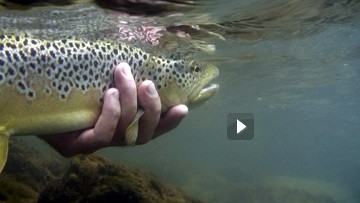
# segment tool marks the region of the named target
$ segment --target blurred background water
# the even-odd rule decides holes
[[[297,0],[287,1],[271,1],[255,0],[239,1],[233,0],[221,1],[195,1],[201,5],[183,15],[155,18],[156,23],[179,25],[181,18],[181,24],[192,25],[197,24],[206,36],[194,33],[194,37],[217,46],[215,53],[209,57],[220,69],[220,74],[216,81],[221,87],[220,92],[205,105],[191,111],[178,128],[159,138],[144,145],[131,148],[107,148],[98,152],[115,161],[124,163],[148,170],[167,182],[173,183],[192,195],[206,201],[215,202],[360,202],[360,28],[360,4],[356,1],[338,1],[334,0],[304,1]],[[253,140],[228,140],[226,133],[227,128],[226,119],[227,113],[252,113],[255,117],[255,136]],[[58,154],[34,137],[24,137],[29,143],[55,156]],[[87,17],[78,14],[76,17],[90,22],[81,25],[97,25],[96,29],[104,29],[95,22],[109,20],[109,18]]]

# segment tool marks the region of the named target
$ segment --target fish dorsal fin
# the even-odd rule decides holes
[[[143,109],[139,108],[132,123],[128,126],[125,132],[125,141],[128,146],[132,146],[136,144],[136,142],[138,135],[139,121],[140,117],[144,114],[145,111]]]
[[[7,160],[8,150],[8,148],[9,136],[5,134],[0,134],[0,174],[3,169]]]

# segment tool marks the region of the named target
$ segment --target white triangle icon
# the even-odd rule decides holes
[[[237,134],[241,132],[242,131],[248,127],[242,123],[242,122],[237,119]]]

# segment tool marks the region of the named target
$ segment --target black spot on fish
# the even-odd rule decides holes
[[[78,56],[78,60],[81,61],[82,59],[82,55],[80,53]]]
[[[0,43],[0,51],[3,51],[4,47],[4,44],[2,43]]]
[[[88,76],[84,74],[83,76],[83,80],[86,81],[88,80]]]
[[[30,66],[34,71],[36,68],[36,67],[34,63],[32,62],[31,61]]]
[[[10,61],[10,64],[13,60],[11,56],[11,53],[7,50],[6,49],[5,53],[7,57],[9,63]]]
[[[160,84],[158,85],[157,86],[158,91],[160,89],[161,89],[162,86]]]
[[[22,68],[21,66],[19,70],[20,72],[24,77],[26,74],[26,70],[22,65]]]
[[[89,60],[89,58],[88,54],[85,54],[84,57],[85,60]]]
[[[46,62],[46,56],[45,55],[41,55],[41,60],[44,62]]]
[[[159,68],[157,70],[160,74],[162,70],[163,69]]]
[[[37,72],[39,75],[42,74],[43,71],[42,68],[39,67],[37,70]]]
[[[69,45],[72,49],[74,46],[75,45],[71,42],[69,42]]]
[[[75,43],[76,48],[80,49],[78,48],[80,48],[80,44],[79,43]]]
[[[1,59],[0,60],[0,66],[4,66],[5,62]]]
[[[154,82],[155,81],[157,80],[157,76],[155,74],[153,77]]]
[[[53,71],[57,70],[56,69],[56,65],[55,64],[51,64],[51,66],[50,66]]]
[[[19,81],[17,85],[20,89],[25,90],[26,89],[25,84],[21,81]]]
[[[62,48],[61,46],[60,51],[62,54],[65,54],[65,50],[63,46]]]
[[[45,46],[44,45],[40,45],[40,50],[44,51],[45,50]]]
[[[114,55],[118,55],[118,50],[117,49],[113,49],[113,51]]]
[[[33,45],[37,45],[37,42],[35,40],[31,40],[31,42]]]
[[[37,53],[35,49],[33,48],[31,48],[30,51],[30,55],[33,57],[35,57]]]
[[[98,65],[98,61],[96,59],[94,62],[94,66],[96,69]]]
[[[49,52],[51,57],[55,59],[56,57],[55,53],[53,52],[55,51],[50,50],[50,52]]]
[[[128,54],[128,50],[125,46],[124,51],[124,52]]]
[[[110,71],[107,69],[105,72],[105,76],[108,77],[110,76]]]
[[[51,75],[51,70],[49,69],[47,70],[45,71],[47,72],[45,72],[48,77],[52,76]]]
[[[107,88],[107,86],[105,84],[102,88],[102,92],[105,92]]]
[[[144,54],[143,58],[145,59],[143,60],[147,60],[147,54]]]
[[[13,53],[13,56],[14,60],[19,62],[20,61],[19,56],[15,53]]]
[[[50,42],[46,42],[46,46],[48,50],[51,46]]]
[[[61,42],[65,44],[67,43],[67,40],[66,39],[62,39]]]
[[[20,41],[20,37],[19,36],[15,36],[15,39],[18,43]]]
[[[20,50],[19,53],[23,61],[27,61],[28,58],[22,50]]]
[[[33,98],[34,96],[34,92],[30,90],[27,94],[30,98]]]
[[[91,51],[93,56],[96,57],[97,55],[96,51],[94,50]]]
[[[139,60],[139,65],[141,68],[143,61],[142,60]]]

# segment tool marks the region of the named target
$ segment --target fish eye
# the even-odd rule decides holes
[[[199,72],[200,71],[200,67],[196,66],[195,66],[194,70],[195,72]]]

